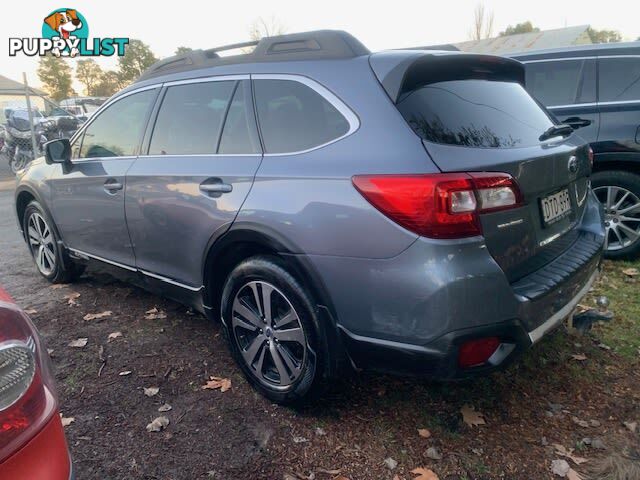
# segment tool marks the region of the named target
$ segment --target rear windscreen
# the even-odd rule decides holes
[[[540,144],[539,138],[553,123],[547,114],[532,98],[519,83],[502,81],[469,79],[431,83],[404,94],[397,103],[397,107],[405,119],[419,136],[425,140],[437,143],[472,147],[495,148],[510,148],[531,146]]]

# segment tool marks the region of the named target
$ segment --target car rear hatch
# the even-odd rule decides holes
[[[446,52],[398,51],[375,54],[370,57],[371,66],[385,90],[407,122],[422,139],[427,152],[442,172],[501,172],[511,174],[521,192],[521,200],[516,207],[480,214],[480,220],[487,247],[493,257],[513,282],[546,265],[568,249],[579,236],[578,225],[584,211],[589,186],[588,179],[591,169],[588,146],[577,136],[568,132],[554,133],[555,123],[549,115],[524,89],[524,71],[520,62],[500,57]]]

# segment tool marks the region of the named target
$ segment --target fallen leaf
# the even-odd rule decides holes
[[[561,444],[554,443],[552,444],[555,449],[557,454],[564,457],[568,458],[574,462],[577,466],[588,461],[586,458],[575,456],[573,454],[573,449],[567,449]]]
[[[117,375],[122,376],[127,376],[131,374],[133,372],[131,371],[122,371]]]
[[[172,406],[169,404],[166,403],[164,404],[158,408],[158,412],[166,412],[172,410]]]
[[[113,340],[114,340],[123,336],[122,332],[118,331],[114,332],[113,332],[108,335],[108,340],[106,341],[110,342]]]
[[[88,342],[88,338],[79,338],[77,339],[72,341],[67,345],[70,347],[81,348],[86,346]]]
[[[469,405],[464,405],[460,410],[463,417],[463,421],[470,427],[482,425],[486,424],[482,413],[475,411],[473,407]]]
[[[35,309],[29,309],[24,311],[24,313],[28,315],[32,315],[37,313],[39,312]]]
[[[439,478],[432,470],[423,468],[424,467],[420,467],[411,470],[411,474],[419,475],[412,480],[439,480]]]
[[[73,417],[63,417],[61,413],[60,415],[61,421],[63,427],[67,427],[68,426],[72,423],[75,422],[75,418]]]
[[[341,473],[341,469],[329,469],[319,468],[315,471],[322,473],[333,476],[338,475]],[[332,480],[337,480],[341,478],[343,479],[347,477],[340,476],[340,477],[335,478]]]
[[[630,431],[633,433],[635,433],[637,429],[637,422],[633,421],[634,422],[628,421],[630,422],[623,422],[624,426]]]
[[[587,421],[578,419],[577,417],[573,416],[572,419],[573,422],[581,427],[586,428],[590,427],[589,426],[589,424]]]
[[[384,460],[385,467],[386,466],[389,470],[393,470],[397,467],[398,463],[396,460],[390,457],[389,457]]]
[[[162,319],[166,318],[166,313],[157,309],[156,307],[153,308],[145,312],[145,319],[150,320],[158,319]]]
[[[574,354],[571,356],[573,360],[580,361],[585,361],[587,358],[588,357],[584,354]]]
[[[426,452],[426,456],[431,459],[434,460],[441,460],[442,458],[442,454],[434,447],[429,447]]]
[[[420,437],[427,438],[431,437],[431,432],[427,429],[418,429],[418,433]]]
[[[622,272],[626,275],[630,277],[634,277],[639,275],[640,271],[636,268],[627,268],[622,270]]]
[[[231,380],[229,379],[215,376],[211,376],[209,381],[201,388],[204,389],[220,389],[221,392],[225,392],[231,388]]]
[[[293,442],[297,444],[310,442],[309,441],[307,438],[300,436],[294,436],[293,438]]]
[[[557,459],[552,461],[552,467],[551,469],[552,473],[563,478],[567,476],[568,473],[571,469],[567,461],[562,459]]]
[[[156,418],[150,423],[146,426],[147,432],[159,432],[166,428],[169,424],[169,420],[166,416],[162,416]]]
[[[54,349],[47,349],[47,352],[49,356],[53,357]]]
[[[68,285],[62,284],[53,284],[48,287],[55,290],[60,289],[65,287]]]
[[[320,427],[316,427],[314,431],[316,435],[320,436],[324,436],[326,435],[326,431],[322,428]]]
[[[570,480],[583,480],[579,473],[574,470],[570,468],[568,472],[567,473],[567,479]]]
[[[80,297],[80,293],[76,292],[73,292],[69,294],[64,296],[63,298],[67,300],[68,305],[72,306],[77,305],[76,299]]]
[[[158,394],[159,390],[159,388],[157,387],[150,387],[146,388],[143,388],[144,394],[144,395],[148,397],[152,397]]]
[[[87,321],[102,318],[113,315],[111,311],[102,311],[104,312],[96,313],[91,313],[87,314],[82,318]]]

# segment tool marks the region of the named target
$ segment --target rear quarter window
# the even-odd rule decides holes
[[[425,85],[404,95],[397,103],[397,107],[407,122],[420,137],[430,142],[471,147],[496,148],[511,148],[538,145],[540,135],[553,124],[549,116],[526,91],[519,83],[502,81],[468,79],[438,82]]]

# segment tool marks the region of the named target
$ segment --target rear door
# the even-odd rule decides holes
[[[635,56],[615,57],[599,58],[599,106],[601,113],[601,127],[598,139],[598,150],[604,152],[604,161],[608,157],[619,160],[623,159],[640,160],[640,57]]]
[[[545,140],[542,134],[554,125],[552,119],[526,91],[519,81],[519,76],[506,70],[492,73],[496,60],[486,61],[470,58],[469,63],[461,62],[460,68],[434,70],[434,76],[422,69],[419,80],[409,73],[406,77],[412,80],[411,89],[400,94],[396,103],[400,112],[422,140],[430,156],[443,172],[506,172],[514,177],[524,198],[523,207],[481,215],[483,233],[489,250],[511,280],[515,280],[543,266],[567,248],[577,235],[575,228],[584,210],[588,187],[589,164],[586,143],[574,134],[566,138],[556,136]]]
[[[130,267],[134,265],[134,255],[126,225],[124,208],[126,173],[135,161],[150,111],[159,89],[145,89],[119,98],[99,113],[81,134],[74,139],[71,164],[54,164],[54,173],[47,181],[51,184],[53,216],[67,247]]]
[[[587,141],[592,143],[597,140],[600,123],[600,116],[596,102],[596,58],[582,59],[565,58],[550,60],[537,60],[525,62],[526,78],[526,87],[533,97],[544,105],[553,113],[560,123],[568,123],[577,128],[577,134]]]
[[[207,247],[229,228],[248,193],[261,160],[261,152],[254,117],[250,82],[248,76],[228,76],[164,84],[161,100],[153,126],[149,128],[145,142],[145,154],[139,156],[127,174],[126,211],[127,222],[135,253],[137,268],[147,275],[167,280],[193,290],[199,289],[202,284],[203,262]]]

